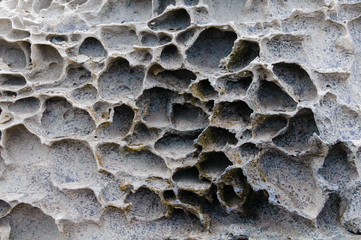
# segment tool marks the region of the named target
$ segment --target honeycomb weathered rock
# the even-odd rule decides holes
[[[292,239],[360,239],[361,229],[361,94],[361,2],[356,0],[46,0],[0,0],[0,239]]]

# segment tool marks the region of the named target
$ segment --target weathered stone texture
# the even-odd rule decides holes
[[[0,239],[339,239],[360,239],[361,221],[361,2],[357,0],[0,0]]]

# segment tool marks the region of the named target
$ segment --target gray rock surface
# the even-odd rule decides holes
[[[0,0],[0,239],[361,239],[361,226],[361,2],[356,0],[73,0]]]

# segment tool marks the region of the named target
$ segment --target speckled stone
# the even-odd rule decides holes
[[[356,0],[62,0],[0,0],[0,239],[339,239],[360,239],[361,229],[361,21],[361,2]]]

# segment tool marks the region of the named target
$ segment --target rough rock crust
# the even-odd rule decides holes
[[[1,132],[0,183],[0,239],[294,239],[360,239],[361,229],[361,94],[361,2],[357,0],[94,0],[0,0],[0,128]]]

